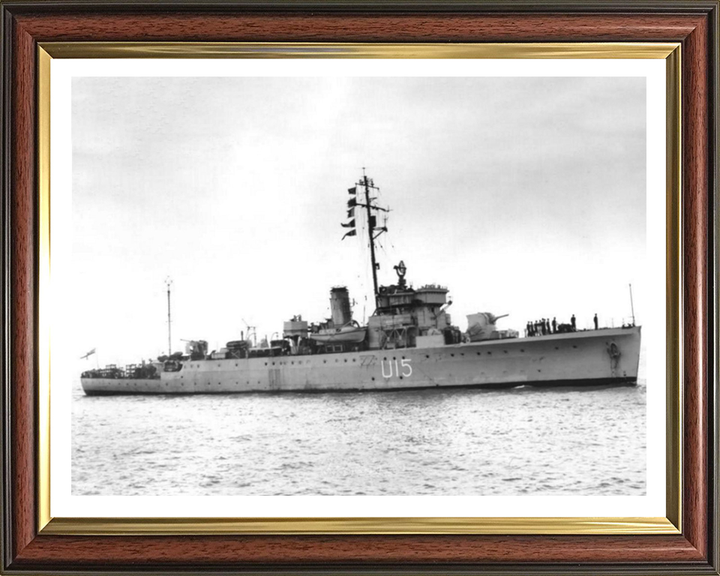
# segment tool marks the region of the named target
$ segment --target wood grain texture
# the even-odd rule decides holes
[[[11,284],[11,410],[12,414],[11,431],[12,466],[11,475],[13,498],[13,537],[12,548],[16,556],[35,536],[35,454],[34,384],[36,376],[34,356],[35,344],[35,195],[34,58],[34,43],[31,35],[17,30],[13,37],[13,50],[16,63],[12,85],[13,113],[12,134],[13,140],[11,182]]]
[[[212,569],[289,567],[317,571],[325,567],[424,567],[425,571],[462,567],[469,569],[513,567],[577,571],[581,562],[588,571],[631,572],[643,564],[642,572],[718,573],[707,561],[713,531],[708,513],[713,505],[707,483],[711,455],[708,440],[708,379],[712,377],[708,344],[708,324],[711,320],[707,263],[712,227],[708,214],[711,184],[716,168],[708,148],[714,67],[712,44],[718,40],[709,24],[715,13],[678,7],[674,12],[574,14],[554,13],[418,13],[270,13],[249,9],[233,10],[232,6],[214,13],[140,10],[101,14],[91,8],[68,11],[46,7],[42,12],[24,8],[13,15],[12,222],[12,477],[12,568],[28,572],[38,569],[189,568]],[[685,397],[683,536],[615,536],[611,537],[535,536],[406,536],[88,537],[36,536],[34,486],[35,284],[35,251],[36,241],[34,156],[35,82],[34,42],[86,40],[279,41],[461,42],[524,41],[683,41],[684,173],[683,217]]]
[[[707,219],[709,197],[708,162],[709,113],[708,84],[702,80],[709,76],[708,22],[702,21],[687,39],[684,47],[688,54],[683,63],[683,120],[684,130],[683,139],[684,171],[683,179],[684,307],[684,380],[686,384],[685,405],[685,437],[684,470],[685,496],[683,504],[684,535],[705,556],[708,551],[707,531],[708,495],[707,477],[708,465],[708,430],[707,426],[708,396],[707,379],[709,375],[708,369],[707,330],[709,288],[706,269],[709,230]]]
[[[315,13],[302,15],[292,14],[243,14],[232,17],[222,14],[118,14],[110,18],[104,15],[21,15],[17,17],[18,25],[39,41],[140,40],[191,41],[279,41],[412,42],[590,41],[658,41],[683,39],[697,27],[702,18],[696,15],[676,16],[644,16],[640,27],[637,18],[627,14],[615,14],[594,16],[553,14],[494,14],[481,17],[471,14],[348,15]]]
[[[511,562],[576,563],[606,563],[631,562],[641,559],[667,563],[701,561],[702,557],[682,536],[640,537],[506,536],[386,536],[220,537],[184,537],[180,546],[178,537],[39,537],[24,550],[16,565],[40,568],[44,565],[71,560],[73,566],[104,566],[121,565],[137,559],[152,565],[198,565],[221,567],[234,565],[297,564],[438,563],[467,564]]]

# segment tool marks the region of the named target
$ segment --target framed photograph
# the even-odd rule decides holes
[[[159,3],[141,4],[8,2],[3,4],[3,285],[6,343],[3,349],[3,570],[10,572],[207,571],[222,572],[615,572],[718,573],[716,319],[715,259],[717,3],[517,5],[474,3],[458,5]]]

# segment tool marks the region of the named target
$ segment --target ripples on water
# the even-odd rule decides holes
[[[646,388],[643,382],[634,387],[538,389],[527,387],[505,390],[433,390],[422,391],[307,394],[252,394],[209,396],[139,396],[85,397],[77,382],[73,396],[72,494],[77,495],[597,495],[645,495],[646,486]]]

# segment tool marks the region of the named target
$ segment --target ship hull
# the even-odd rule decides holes
[[[504,339],[427,348],[417,348],[261,358],[188,361],[179,372],[166,372],[156,379],[124,379],[81,378],[83,389],[89,395],[128,394],[200,394],[256,392],[316,392],[406,390],[429,388],[493,388],[525,385],[542,386],[579,385],[588,386],[634,384],[637,380],[640,349],[640,327],[547,335],[539,337]]]

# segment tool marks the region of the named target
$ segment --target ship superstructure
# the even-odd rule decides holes
[[[228,393],[268,391],[338,391],[406,389],[445,387],[487,387],[630,384],[636,383],[639,363],[641,328],[633,323],[622,327],[580,331],[549,331],[535,336],[521,335],[513,329],[499,329],[496,322],[505,316],[482,311],[468,316],[468,329],[464,332],[452,324],[447,287],[430,284],[413,289],[406,280],[407,268],[402,260],[395,266],[396,284],[378,285],[375,240],[387,230],[386,220],[379,226],[378,215],[387,216],[389,210],[379,205],[371,193],[377,189],[373,181],[364,174],[350,190],[343,238],[358,236],[358,219],[364,216],[370,253],[375,310],[364,326],[353,319],[350,296],[346,286],[334,286],[330,292],[330,318],[312,324],[298,315],[283,323],[282,337],[258,347],[242,337],[208,354],[206,340],[187,341],[186,351],[159,357],[157,361],[123,368],[113,366],[84,372],[80,380],[87,395],[106,394]]]

